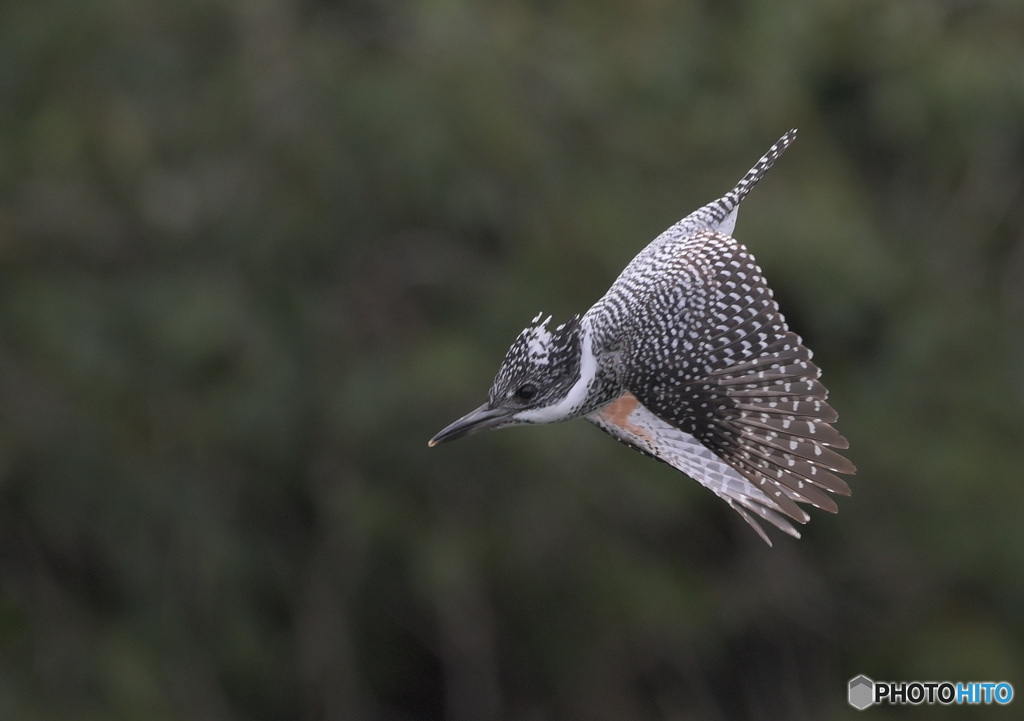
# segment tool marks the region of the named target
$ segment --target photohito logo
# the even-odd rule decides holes
[[[915,705],[923,703],[948,705],[955,704],[989,704],[1006,705],[1012,701],[1014,693],[1013,686],[1007,682],[961,682],[913,681],[907,682],[875,681],[863,675],[859,675],[849,681],[848,690],[848,703],[858,710],[863,710],[874,704],[885,703],[899,705],[910,704]]]

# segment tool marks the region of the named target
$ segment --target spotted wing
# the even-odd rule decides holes
[[[586,417],[590,421],[620,441],[669,464],[705,486],[728,503],[756,530],[764,541],[771,545],[770,539],[758,522],[758,518],[766,520],[788,534],[797,538],[801,535],[782,514],[783,510],[779,504],[734,468],[714,455],[710,450],[691,435],[666,422],[644,407],[632,394],[628,392],[607,407]],[[801,511],[802,516],[795,519],[801,522],[807,521],[807,516]]]
[[[803,523],[807,517],[797,501],[835,512],[837,505],[825,491],[848,495],[849,487],[836,473],[855,473],[854,465],[832,449],[849,447],[847,441],[830,424],[837,420],[809,351],[788,327],[750,252],[731,237],[710,231],[699,233],[657,259],[658,267],[653,279],[633,301],[619,373],[623,384],[655,417],[689,435],[772,499],[778,510]]]

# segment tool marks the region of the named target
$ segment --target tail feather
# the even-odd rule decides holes
[[[739,204],[774,164],[779,157],[795,140],[798,129],[792,129],[783,135],[748,172],[733,189],[718,199],[693,212],[676,226],[687,235],[703,230],[714,230],[727,235],[732,235],[735,225]]]

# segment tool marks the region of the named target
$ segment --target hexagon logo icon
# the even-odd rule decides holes
[[[863,675],[859,675],[849,681],[848,696],[848,701],[850,705],[859,710],[863,710],[873,704],[873,695],[874,682],[869,678]]]

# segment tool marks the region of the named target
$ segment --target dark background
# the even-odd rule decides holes
[[[849,678],[1024,681],[1024,8],[1017,1],[587,2],[188,0],[57,0],[0,4],[0,719],[493,721],[860,718],[845,700]],[[635,253],[669,224],[727,190],[791,126],[801,136],[744,204],[736,234],[756,254],[791,324],[815,351],[859,471],[837,517],[815,511],[799,543],[777,533],[771,550],[712,494],[667,467],[628,451],[585,422],[503,431],[428,450],[432,434],[481,402],[507,345],[539,309],[562,319],[591,305]],[[1024,700],[1007,709],[869,709],[872,718],[1011,718]]]

